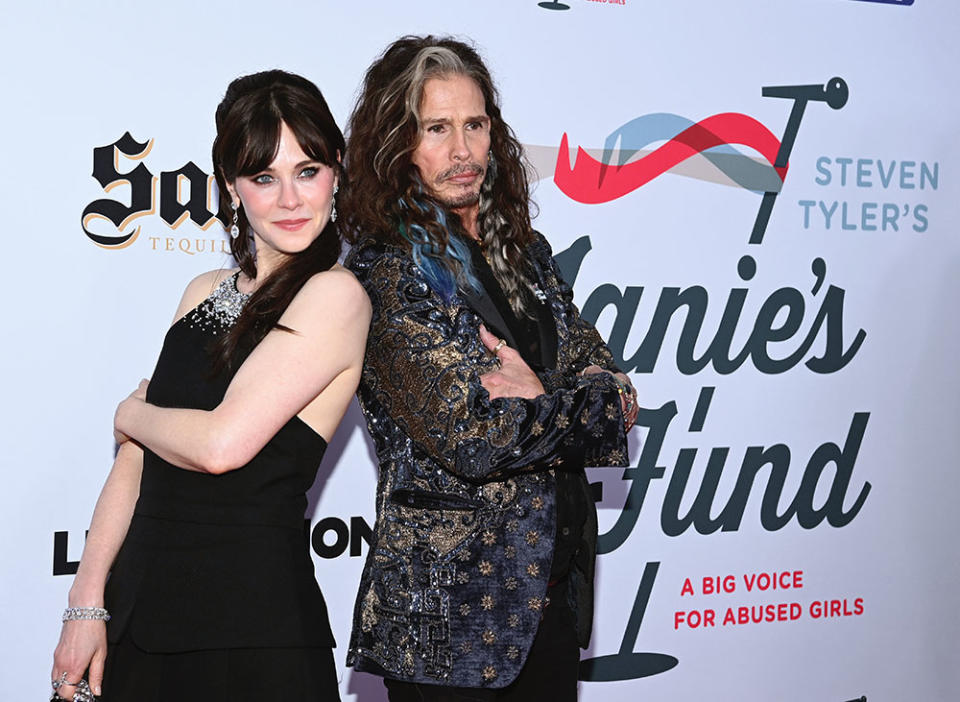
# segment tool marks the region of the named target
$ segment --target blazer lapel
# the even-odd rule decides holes
[[[558,334],[556,321],[553,317],[549,302],[538,306],[538,326],[540,337],[540,348],[543,368],[556,369],[558,357]]]
[[[469,307],[476,312],[490,332],[505,340],[513,348],[517,348],[517,343],[505,321],[495,305],[491,301],[485,290],[478,291],[460,288],[460,294]]]
[[[558,319],[554,317],[551,301],[559,295],[559,289],[557,284],[549,279],[540,261],[533,257],[534,265],[537,271],[538,284],[546,300],[536,306],[538,327],[540,338],[540,349],[544,368],[556,369],[558,358]]]

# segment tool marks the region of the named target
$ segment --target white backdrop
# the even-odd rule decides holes
[[[42,699],[70,579],[86,527],[114,451],[110,431],[115,404],[149,374],[184,284],[199,272],[227,264],[221,227],[163,221],[161,205],[174,203],[176,171],[189,162],[208,174],[214,109],[230,79],[276,66],[304,74],[319,84],[343,125],[364,69],[391,40],[405,33],[450,33],[473,38],[486,56],[502,91],[504,112],[539,170],[537,223],[575,276],[576,301],[624,356],[648,414],[633,435],[632,470],[591,471],[603,485],[598,615],[580,694],[583,700],[814,701],[956,699],[960,566],[957,553],[958,319],[952,307],[960,289],[956,71],[960,12],[950,1],[783,0],[567,1],[540,7],[535,0],[314,3],[190,3],[173,0],[144,8],[118,2],[8,4],[1,47],[3,163],[0,178],[6,233],[3,453],[3,659],[0,678],[3,699]],[[335,438],[311,495],[316,574],[330,604],[344,699],[381,700],[379,681],[342,668],[367,524],[372,522],[376,467],[355,408]],[[128,208],[135,185],[93,179],[94,150],[115,144],[126,133],[149,148],[137,159],[116,154],[118,174],[143,166],[155,180],[152,200],[118,229],[102,218],[86,227],[96,236],[130,237],[124,248],[98,246],[83,230],[81,213],[106,199]],[[797,124],[787,173],[759,242],[749,243],[764,189],[780,190],[779,177],[770,167],[799,96],[810,98]],[[576,146],[610,163],[601,186],[583,154],[568,178],[553,175],[565,133],[573,166]],[[825,102],[824,84],[841,77],[850,97],[836,109]],[[688,303],[659,329],[678,293]],[[744,142],[699,154],[711,134],[715,143]],[[777,85],[793,97],[763,96]]]

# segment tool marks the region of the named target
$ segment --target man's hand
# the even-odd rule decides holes
[[[636,390],[632,384],[628,376],[622,373],[611,373],[618,381],[620,388],[621,407],[624,419],[625,431],[629,431],[633,427],[638,415],[639,407],[637,400]],[[586,376],[597,373],[610,372],[596,365],[592,365],[585,368],[581,374]]]
[[[486,373],[480,376],[481,385],[488,391],[491,399],[507,397],[519,397],[532,400],[545,392],[540,380],[523,360],[518,351],[507,346],[503,341],[492,334],[481,324],[479,332],[481,340],[487,349],[496,356],[500,364],[500,369]]]

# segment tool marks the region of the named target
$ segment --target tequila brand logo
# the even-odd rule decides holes
[[[143,161],[153,148],[154,141],[139,142],[127,132],[113,143],[93,149],[93,176],[107,194],[124,185],[129,188],[129,204],[113,199],[97,199],[86,206],[81,216],[82,230],[92,242],[104,248],[121,249],[130,246],[141,235],[141,227],[132,224],[144,216],[157,214],[159,204],[159,216],[169,228],[175,230],[188,219],[199,229],[206,231],[219,221],[214,211],[214,179],[191,161],[172,171],[163,171],[156,177]],[[189,238],[178,240],[171,237],[165,237],[161,249],[170,250],[176,248],[187,253],[206,250],[214,250],[218,242],[207,237],[195,240]],[[122,170],[121,159],[137,164],[128,170]],[[153,248],[158,249],[158,241],[153,242]]]

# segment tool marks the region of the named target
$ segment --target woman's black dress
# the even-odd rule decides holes
[[[113,617],[108,624],[109,651],[102,699],[119,702],[153,700],[231,700],[295,701],[339,699],[331,649],[334,644],[324,601],[315,579],[306,537],[306,496],[326,447],[325,440],[294,416],[245,467],[217,476],[179,469],[145,449],[140,494],[130,527],[107,584],[106,605]],[[146,399],[157,406],[213,410],[222,399],[234,372],[212,373],[211,343],[235,321],[247,297],[238,291],[235,275],[223,281],[212,295],[168,330]]]

